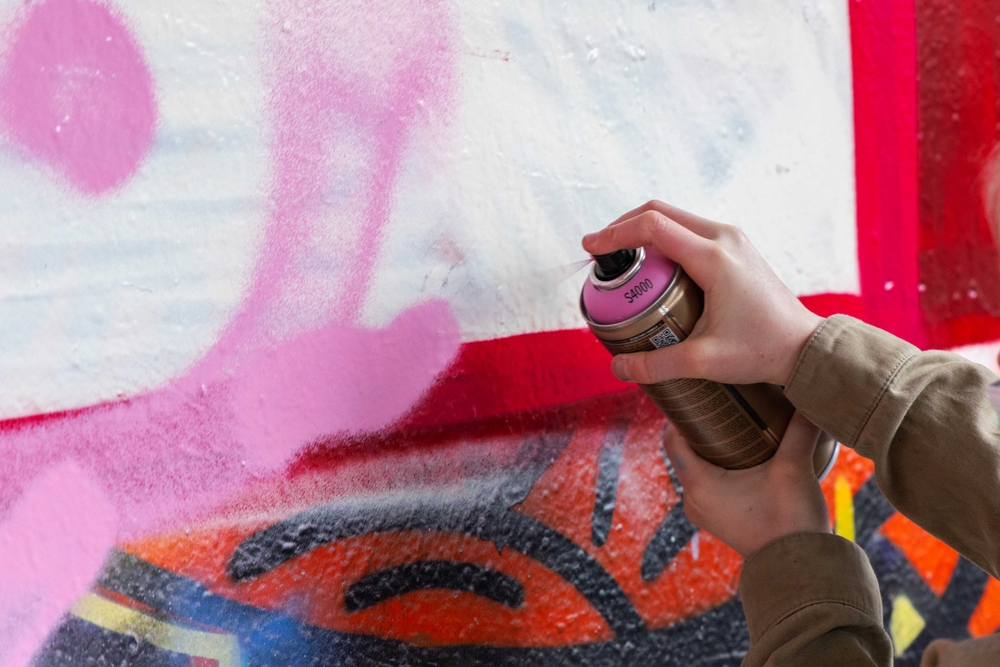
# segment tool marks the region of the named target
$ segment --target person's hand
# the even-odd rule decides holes
[[[678,263],[705,292],[705,309],[690,335],[680,344],[653,351],[619,355],[612,361],[612,370],[619,379],[647,384],[678,378],[698,378],[737,384],[764,382],[780,385],[787,383],[799,354],[822,319],[805,308],[778,278],[739,228],[710,221],[654,200],[626,214],[603,230],[583,237],[583,248],[591,254],[605,254],[621,249],[651,246]]]
[[[665,440],[666,449],[683,489],[685,514],[691,523],[714,536],[748,559],[767,544],[781,537],[802,532],[831,532],[827,507],[813,468],[813,454],[821,431],[797,412],[793,416],[775,456],[762,464],[745,470],[728,470],[714,465],[699,456],[673,427],[669,428]]]
[[[930,643],[922,656],[921,667],[994,667],[1000,663],[1000,634],[994,634],[970,640],[958,641],[947,639],[937,639]]]

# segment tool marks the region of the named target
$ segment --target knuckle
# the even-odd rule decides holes
[[[645,211],[640,217],[642,225],[647,232],[647,233],[652,234],[661,229],[666,224],[666,220],[664,216],[656,211]]]
[[[725,237],[733,240],[737,239],[742,232],[739,227],[731,224],[720,223],[720,233]]]
[[[648,354],[640,354],[633,357],[629,360],[631,377],[641,384],[649,384],[655,381],[652,376],[649,360],[650,355]]]
[[[750,242],[744,231],[740,228],[736,226],[727,224],[722,226],[723,230],[722,237],[734,247],[739,248],[744,246]]]
[[[728,254],[722,244],[718,243],[711,243],[705,251],[707,256],[706,259],[713,264],[718,265],[725,263],[728,258]]]

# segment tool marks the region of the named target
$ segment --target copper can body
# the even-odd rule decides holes
[[[774,455],[795,409],[785,397],[781,387],[769,384],[733,385],[698,379],[678,379],[647,385],[638,385],[668,418],[699,455],[716,465],[730,469],[744,469],[763,463]],[[581,308],[591,330],[613,355],[642,351],[650,351],[678,343],[687,338],[703,311],[704,296],[702,291],[679,266],[672,281],[655,302],[638,315],[620,323],[599,324],[591,320],[581,298]],[[825,431],[821,435],[814,457],[814,468],[818,477],[825,476],[835,459],[838,445]]]

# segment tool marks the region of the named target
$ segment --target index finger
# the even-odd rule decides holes
[[[675,221],[700,236],[711,239],[716,239],[725,226],[720,223],[707,219],[657,200],[652,200],[628,212],[616,219],[609,226],[617,225],[641,214],[651,211],[657,212]]]
[[[584,237],[583,244],[585,250],[593,255],[604,254],[627,248],[637,248],[650,245],[684,267],[685,270],[702,289],[708,290],[718,273],[719,263],[722,259],[719,246],[716,242],[700,235],[655,211],[648,211],[621,223]]]

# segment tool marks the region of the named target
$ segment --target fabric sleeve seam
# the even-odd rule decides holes
[[[834,598],[822,598],[824,599],[811,600],[796,607],[769,625],[760,633],[759,637],[762,637],[774,628],[792,616],[812,606],[823,604],[836,604],[848,607],[860,612],[872,620],[877,621],[881,626],[881,622],[871,610],[865,609],[858,605],[845,600]]]

